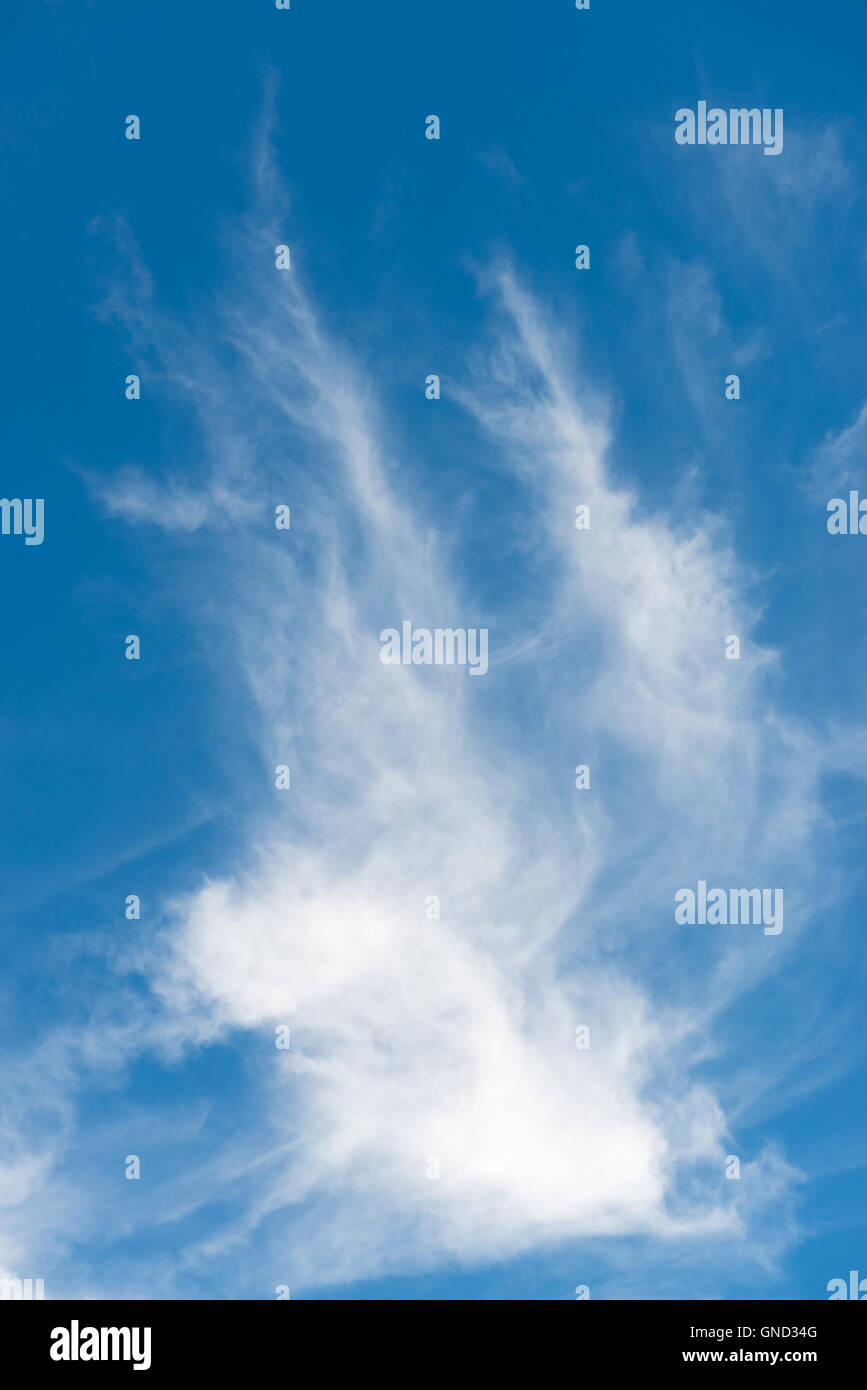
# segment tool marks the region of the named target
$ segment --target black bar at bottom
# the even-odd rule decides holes
[[[430,1373],[438,1360],[448,1377],[467,1369],[468,1352],[480,1368],[522,1356],[536,1361],[536,1379],[542,1378],[542,1363],[566,1354],[575,1370],[652,1373],[700,1373],[711,1367],[728,1371],[761,1366],[767,1369],[800,1367],[824,1374],[862,1369],[867,1315],[843,1301],[677,1301],[570,1302],[568,1308],[549,1307],[542,1326],[512,1309],[507,1324],[499,1324],[496,1302],[483,1314],[475,1303],[471,1314],[415,1314],[402,1302],[385,1317],[366,1304],[334,1301],[330,1313],[323,1313],[320,1299],[294,1301],[61,1301],[0,1303],[0,1327],[6,1358],[15,1353],[17,1373],[36,1371],[58,1377],[137,1374],[155,1381],[186,1374],[284,1373],[288,1379],[338,1365],[398,1375]],[[407,1337],[417,1344],[422,1366],[409,1367]]]

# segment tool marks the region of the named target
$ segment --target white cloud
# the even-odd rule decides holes
[[[216,664],[261,751],[259,811],[238,827],[237,861],[223,876],[169,906],[169,924],[149,965],[163,1013],[122,1051],[150,1044],[178,1050],[249,1029],[260,1038],[268,1155],[244,1219],[213,1230],[199,1251],[225,1249],[278,1212],[291,1212],[293,1278],[307,1284],[433,1267],[443,1260],[483,1261],[575,1237],[644,1235],[685,1249],[713,1237],[766,1259],[787,1239],[793,1173],[772,1149],[756,1158],[740,1185],[722,1178],[730,1139],[721,1100],[694,1068],[723,1049],[717,1014],[790,956],[808,913],[815,803],[812,743],[773,710],[776,658],[749,639],[759,605],[718,521],[646,513],[638,493],[612,485],[605,462],[609,436],[603,404],[586,397],[564,341],[507,268],[490,275],[500,323],[459,396],[477,422],[481,447],[519,479],[545,592],[535,632],[508,610],[491,620],[491,673],[481,682],[444,669],[382,666],[377,633],[406,617],[430,626],[486,623],[461,580],[457,546],[415,517],[409,473],[387,455],[388,428],[349,355],[330,340],[296,278],[273,271],[269,241],[282,239],[261,207],[234,259],[240,287],[208,341],[179,356],[148,302],[126,316],[142,334],[154,318],[163,371],[198,411],[208,446],[197,474],[180,489],[126,475],[97,489],[113,513],[197,533],[236,496],[243,537],[207,532],[231,575],[213,615],[190,570],[189,610],[208,626]],[[689,936],[673,922],[673,890],[704,875],[785,886],[786,935]],[[306,489],[305,521],[281,538],[269,529],[269,498],[282,502],[289,481]],[[221,1182],[219,1161],[185,1186],[185,1203],[213,1201]],[[539,739],[509,713],[513,688],[539,723]],[[593,792],[571,792],[571,768],[593,761]],[[270,791],[274,765],[292,765],[291,793]],[[742,635],[743,660],[723,660],[727,633]],[[273,1049],[273,1028],[292,1025],[292,1052]],[[591,505],[591,531],[574,531],[574,506]],[[258,160],[263,199],[274,191],[266,152]],[[441,920],[425,918],[426,895],[441,896]],[[576,1025],[591,1027],[591,1049],[575,1049]],[[440,1179],[425,1178],[428,1157],[440,1159]]]
[[[829,433],[813,454],[809,480],[811,491],[826,500],[838,496],[845,496],[850,487],[857,489],[861,482],[867,437],[867,403],[865,403],[852,423],[837,433]]]
[[[286,1158],[259,1195],[255,1220],[291,1203],[304,1241],[293,1240],[295,1276],[311,1283],[430,1266],[447,1257],[481,1261],[575,1236],[653,1234],[666,1240],[747,1235],[762,1170],[747,1195],[721,1177],[728,1139],[719,1101],[690,1075],[693,1060],[714,1050],[713,1012],[778,961],[761,935],[714,943],[708,958],[688,953],[672,919],[672,889],[707,869],[784,884],[795,903],[809,872],[812,790],[790,769],[792,731],[769,714],[766,680],[775,660],[748,641],[755,615],[736,561],[712,524],[688,527],[643,517],[637,496],[609,485],[603,412],[578,404],[556,340],[508,271],[494,281],[507,318],[483,377],[460,394],[533,499],[527,521],[548,560],[550,611],[536,664],[530,666],[565,786],[583,740],[614,749],[621,769],[587,801],[567,799],[522,749],[522,735],[449,671],[381,666],[377,637],[384,615],[446,624],[475,611],[417,525],[377,440],[385,433],[368,397],[294,285],[275,307],[269,291],[228,317],[233,342],[248,364],[250,402],[262,396],[332,456],[328,514],[315,518],[320,582],[289,602],[301,580],[296,561],[251,538],[255,559],[221,622],[257,705],[263,794],[277,761],[293,765],[290,811],[274,806],[248,828],[248,866],[175,904],[158,983],[173,1037],[256,1029],[269,1068],[274,1026],[291,1023],[296,1044],[269,1087],[270,1121],[286,1132]],[[766,1198],[775,1207],[792,1178],[776,1161]],[[722,645],[730,630],[742,633],[746,660],[727,664]],[[492,635],[492,649],[522,646],[505,617]],[[592,530],[577,535],[572,524],[576,501],[592,505]],[[361,517],[361,561],[339,539]],[[428,893],[442,897],[441,921],[424,918]],[[665,982],[641,983],[646,968],[663,960]],[[591,1026],[591,1049],[574,1048],[575,1026]],[[508,681],[510,668],[494,657],[490,681]],[[440,1159],[440,1180],[425,1179],[427,1157]]]

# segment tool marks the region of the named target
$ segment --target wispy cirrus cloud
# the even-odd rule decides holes
[[[261,807],[239,831],[238,861],[231,872],[171,906],[153,983],[164,1009],[153,1036],[192,1041],[259,1033],[266,1067],[276,1024],[291,1023],[296,1041],[283,1069],[270,1072],[263,1102],[286,1143],[281,1164],[271,1164],[248,1220],[280,1217],[303,1234],[293,1258],[299,1281],[317,1283],[427,1267],[445,1259],[488,1260],[574,1237],[647,1235],[688,1244],[712,1231],[737,1246],[763,1226],[772,1248],[767,1209],[784,1209],[794,1177],[771,1151],[757,1158],[748,1184],[725,1183],[721,1168],[730,1144],[722,1102],[694,1065],[722,1049],[716,1018],[759,978],[782,967],[809,909],[810,837],[819,811],[813,783],[791,767],[793,747],[810,763],[810,740],[772,707],[775,656],[749,640],[759,609],[753,585],[715,521],[644,516],[638,492],[611,485],[605,461],[610,436],[603,402],[586,399],[557,333],[507,265],[490,271],[491,335],[456,394],[475,420],[482,448],[520,481],[545,593],[536,660],[497,660],[526,647],[520,615],[502,613],[492,627],[491,696],[445,670],[381,666],[378,630],[407,617],[432,624],[484,623],[463,580],[457,547],[416,520],[410,479],[381,444],[391,433],[358,369],[324,331],[298,277],[273,271],[269,241],[286,233],[259,210],[234,250],[244,278],[220,309],[220,338],[235,371],[232,409],[221,410],[220,359],[207,362],[208,391],[193,391],[212,443],[199,507],[215,503],[247,446],[246,496],[262,495],[261,523],[231,542],[236,567],[220,607],[219,662],[231,662],[261,751]],[[790,909],[780,943],[744,934],[689,942],[672,920],[673,889],[704,875],[784,884]],[[544,758],[531,758],[497,698],[511,682],[545,719]],[[306,493],[304,521],[276,544],[264,498],[284,499],[298,480]],[[259,462],[283,427],[304,446],[305,468],[288,473]],[[267,790],[275,763],[292,765],[292,789],[283,803]],[[122,487],[107,487],[112,510],[136,522],[142,510]],[[575,762],[593,763],[593,791],[569,794]],[[724,639],[740,632],[745,659],[725,662]],[[591,530],[574,531],[575,504],[591,506]],[[576,1025],[591,1027],[591,1049],[574,1048]],[[262,196],[273,193],[273,172],[260,160]],[[427,895],[440,897],[440,920],[426,920]],[[429,1157],[438,1158],[440,1179],[425,1177]]]
[[[261,1045],[257,1116],[215,1157],[162,1186],[165,1227],[241,1188],[240,1208],[185,1243],[181,1262],[191,1269],[229,1257],[266,1226],[291,1243],[292,1279],[305,1286],[498,1259],[564,1241],[642,1239],[696,1261],[713,1234],[715,1259],[772,1261],[793,1237],[797,1175],[773,1144],[746,1158],[741,1182],[724,1181],[732,1096],[752,1071],[749,1031],[726,1053],[725,1011],[774,974],[800,971],[796,945],[810,917],[820,749],[778,706],[778,657],[750,638],[761,610],[754,578],[734,552],[721,519],[646,512],[639,488],[613,484],[606,458],[612,434],[605,401],[588,393],[565,339],[507,263],[484,277],[492,310],[483,342],[454,389],[490,466],[505,469],[520,491],[534,570],[532,599],[494,614],[480,611],[455,538],[419,514],[411,469],[390,455],[391,424],[353,355],[324,329],[299,272],[277,273],[271,252],[288,226],[265,129],[257,160],[257,203],[232,245],[234,287],[183,333],[160,315],[144,270],[111,309],[197,417],[204,447],[182,483],[142,468],[92,482],[94,495],[112,515],[182,535],[191,560],[176,601],[201,628],[226,690],[226,726],[242,726],[260,752],[240,795],[234,863],[170,903],[156,945],[137,944],[128,961],[148,977],[152,997],[112,1039],[117,1058],[181,1058],[213,1045]],[[788,915],[782,937],[675,926],[672,893],[699,878],[784,885]],[[448,669],[382,666],[377,634],[407,617],[420,624],[491,627],[491,672],[482,683]],[[274,532],[273,506],[293,505],[292,532]],[[292,1025],[293,1049],[278,1054],[272,1042],[276,1025]],[[591,764],[591,791],[573,790],[572,767]],[[273,791],[274,766],[291,765],[291,792]],[[741,634],[742,661],[723,659],[727,634]],[[590,506],[591,529],[575,531],[575,505]],[[723,1058],[729,1079],[712,1081],[704,1064]],[[576,1026],[590,1027],[591,1048],[575,1048]],[[425,915],[431,894],[440,899],[439,919]]]
[[[841,495],[851,487],[857,489],[862,479],[862,462],[867,442],[867,403],[865,403],[854,420],[840,431],[830,433],[813,451],[807,486],[812,497],[820,496],[824,498]]]

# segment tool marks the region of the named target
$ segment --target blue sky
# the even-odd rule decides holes
[[[45,1278],[47,1297],[269,1298],[285,1283],[295,1298],[500,1299],[678,1297],[823,1298],[829,1279],[867,1268],[864,1091],[865,538],[827,534],[827,501],[866,484],[863,14],[855,3],[702,6],[461,4],[229,3],[130,6],[62,0],[6,13],[0,135],[7,276],[3,496],[45,499],[45,542],[1,535],[6,666],[2,690],[0,1275]],[[402,622],[489,630],[489,672],[382,665],[379,633]],[[675,924],[674,892],[698,882],[784,888],[785,930]],[[697,104],[784,109],[784,151],[675,144],[674,111]],[[276,244],[291,246],[292,270],[275,269]],[[141,400],[124,399],[127,374],[141,375]],[[291,530],[274,529],[276,505],[291,506]],[[129,633],[141,635],[141,660],[123,658]],[[576,244],[590,245],[590,270],[574,269]],[[575,765],[591,767],[591,789],[575,790]],[[591,529],[574,529],[577,504],[591,506]],[[723,658],[729,633],[741,636],[740,661]],[[141,140],[123,138],[128,114],[141,117]],[[741,399],[725,400],[727,374],[740,375]],[[124,918],[129,893],[141,896],[141,920]],[[124,1178],[126,1155],[141,1157],[141,1179]]]

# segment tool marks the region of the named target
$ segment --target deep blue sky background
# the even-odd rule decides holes
[[[172,602],[176,576],[190,560],[182,542],[104,515],[82,476],[159,462],[182,475],[198,444],[179,401],[148,383],[147,368],[97,308],[125,267],[105,230],[119,214],[132,230],[163,306],[190,326],[233,272],[225,229],[248,207],[250,144],[270,70],[279,80],[277,157],[293,198],[292,254],[329,328],[352,345],[397,423],[393,451],[412,450],[418,487],[440,527],[460,502],[473,516],[465,573],[492,611],[509,607],[514,558],[508,487],[486,462],[447,392],[434,415],[418,387],[428,372],[459,374],[459,355],[483,319],[471,267],[506,251],[543,300],[579,327],[587,382],[613,395],[615,478],[640,485],[647,510],[705,508],[724,514],[741,558],[763,574],[760,640],[784,653],[777,682],[787,712],[821,728],[863,723],[867,539],[829,541],[821,496],[809,490],[811,460],[822,440],[851,426],[867,396],[863,177],[867,12],[853,1],[688,6],[595,0],[588,14],[558,3],[295,3],[287,14],[262,1],[134,5],[65,0],[5,8],[0,136],[5,295],[3,495],[46,498],[46,542],[38,548],[0,537],[5,673],[0,692],[1,842],[2,1046],[14,1052],[146,989],[144,980],[112,966],[112,938],[124,934],[123,896],[139,892],[146,914],[231,856],[243,795],[234,775],[249,753],[242,726],[215,731],[217,693],[188,616]],[[867,1265],[864,1031],[851,1039],[850,1071],[737,1131],[740,1146],[775,1139],[804,1174],[801,1241],[767,1277],[697,1277],[696,1296],[822,1298],[827,1279]],[[147,1133],[148,1115],[187,1113],[204,1090],[221,1101],[188,1142],[191,1165],[246,1113],[250,1059],[243,1040],[167,1067],[145,1060],[75,1097],[84,1134],[90,1106],[100,1119],[93,1151],[67,1153],[63,1169],[90,1186],[117,1183],[112,1131]],[[864,752],[844,738],[839,767],[825,779],[827,846],[843,955],[823,955],[821,903],[814,931],[818,1053],[822,1011],[851,1007],[863,985]],[[595,1277],[599,1248],[594,1243],[495,1266],[327,1289],[327,1297],[561,1298]],[[784,107],[786,148],[778,160],[750,150],[719,152],[751,162],[748,176],[725,191],[709,151],[675,146],[673,112],[704,97],[714,104]],[[63,1256],[96,1283],[105,1253],[132,1270],[162,1238],[144,1228],[95,1235]],[[677,317],[668,293],[702,265],[725,327],[704,335],[701,315]],[[769,1055],[785,1054],[788,1008],[805,1006],[773,991],[748,1006]],[[665,1296],[638,1240],[618,1275],[624,1296]],[[793,187],[765,207],[750,180],[778,179],[788,164]],[[147,660],[135,668],[121,658],[125,634],[144,631]],[[258,1257],[264,1298],[284,1274],[272,1250]],[[187,1296],[257,1296],[200,1279]],[[743,398],[733,407],[715,384],[738,369]],[[125,402],[122,381],[133,370],[145,378],[141,403]],[[591,245],[592,271],[574,272],[573,246]],[[695,363],[696,397],[686,392],[677,354]],[[127,113],[142,117],[141,142],[122,138]],[[424,117],[441,116],[442,140],[423,140]],[[178,1138],[154,1164],[185,1161]],[[208,1230],[208,1208],[189,1219],[188,1235]],[[742,367],[728,345],[759,345]]]

